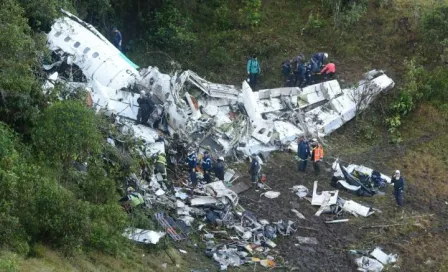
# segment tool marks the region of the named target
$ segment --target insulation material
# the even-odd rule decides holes
[[[158,232],[150,230],[146,230],[135,228],[128,228],[124,230],[123,236],[135,241],[138,242],[146,244],[157,244],[162,237],[167,233],[163,232]]]

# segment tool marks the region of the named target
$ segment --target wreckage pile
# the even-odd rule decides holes
[[[221,269],[225,270],[229,266],[238,266],[249,263],[259,263],[266,267],[275,267],[276,264],[273,257],[269,256],[270,251],[277,246],[273,241],[278,235],[286,236],[291,234],[294,230],[292,221],[269,222],[265,220],[258,220],[253,214],[238,204],[238,195],[226,186],[221,180],[207,184],[203,183],[194,189],[188,184],[181,187],[174,187],[172,191],[167,189],[165,184],[160,176],[152,175],[150,182],[133,177],[135,185],[142,194],[145,201],[145,208],[150,209],[162,208],[172,213],[173,217],[164,212],[155,212],[155,217],[160,226],[165,232],[137,229],[126,229],[123,235],[137,242],[147,244],[157,244],[160,238],[166,234],[175,241],[181,241],[187,239],[194,225],[198,228],[204,241],[206,248],[205,253],[219,263]],[[230,173],[228,180],[235,178]],[[195,220],[199,220],[201,223],[195,224]]]
[[[137,71],[138,67],[119,51],[93,27],[68,12],[63,11],[64,17],[57,20],[48,34],[48,48],[53,51],[54,62],[44,66],[50,76],[43,87],[46,92],[51,92],[56,83],[62,83],[70,93],[82,89],[87,90],[89,97],[87,102],[95,109],[113,117],[121,133],[143,140],[143,146],[138,150],[143,158],[150,158],[154,155],[163,152],[169,155],[169,163],[176,165],[184,159],[184,151],[193,146],[198,148],[200,153],[207,149],[217,156],[233,156],[240,158],[256,153],[268,152],[287,147],[300,135],[320,137],[326,136],[353,118],[361,110],[365,109],[380,92],[389,90],[395,83],[381,71],[369,71],[356,87],[341,89],[337,79],[303,88],[296,87],[269,89],[253,92],[245,81],[240,88],[230,85],[210,83],[190,70],[170,75],[160,72],[156,66]],[[213,258],[223,269],[248,263],[259,263],[266,267],[276,267],[275,260],[270,254],[277,245],[273,242],[278,235],[286,236],[295,231],[293,221],[287,220],[272,222],[258,218],[238,204],[238,191],[235,186],[227,187],[237,178],[235,171],[227,170],[224,182],[218,181],[193,187],[188,182],[188,177],[176,174],[175,186],[169,190],[161,175],[149,175],[139,178],[135,175],[131,178],[133,186],[143,195],[146,208],[160,211],[153,214],[163,231],[126,229],[123,235],[139,243],[156,244],[166,234],[175,241],[185,240],[197,224],[206,245],[206,254]],[[344,211],[357,216],[370,216],[375,210],[352,201],[339,198],[338,191],[325,191],[318,195],[315,181],[312,198],[308,198],[308,189],[302,186],[296,186],[292,189],[299,196],[310,200],[311,204],[321,206],[316,215],[329,211],[339,217]],[[138,113],[137,93],[144,90],[156,106],[147,125],[137,125],[133,123]],[[317,243],[312,237],[297,237],[299,243]],[[264,193],[265,197],[272,198],[278,197],[278,192],[269,191]],[[326,223],[345,222],[349,219],[336,219]],[[298,211],[293,210],[300,220],[305,217]],[[73,75],[74,69],[83,73]],[[218,226],[221,230],[212,230]]]
[[[286,146],[298,136],[304,135],[322,137],[332,132],[354,117],[359,111],[365,109],[376,95],[393,87],[395,83],[381,71],[374,70],[367,73],[357,87],[341,89],[337,80],[330,81],[302,88],[297,87],[268,89],[253,92],[247,83],[243,81],[242,88],[230,85],[210,83],[190,70],[170,75],[161,73],[156,66],[137,71],[138,66],[133,63],[113,46],[110,42],[93,27],[68,12],[63,11],[65,17],[58,19],[48,34],[48,46],[53,52],[54,62],[43,67],[51,74],[43,87],[50,92],[56,82],[61,82],[73,90],[81,88],[88,90],[90,97],[89,102],[97,109],[131,120],[136,120],[138,112],[137,93],[142,90],[150,94],[150,98],[157,106],[149,123],[153,125],[155,119],[164,119],[155,129],[161,128],[171,135],[175,132],[183,139],[187,139],[193,145],[211,150],[219,156],[240,155],[246,156],[255,153],[274,151]],[[142,137],[150,145],[156,142],[154,129],[144,126],[131,125],[138,135]],[[71,74],[62,78],[59,74],[67,74],[67,67],[77,67],[82,71],[83,77],[76,77]],[[74,83],[75,78],[80,79]]]

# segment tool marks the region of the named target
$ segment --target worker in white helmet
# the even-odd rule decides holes
[[[225,168],[224,159],[221,155],[221,157],[219,157],[216,164],[214,168],[215,176],[221,181],[225,180],[224,179]]]

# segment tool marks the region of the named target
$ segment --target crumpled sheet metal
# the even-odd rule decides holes
[[[337,203],[338,195],[339,190],[331,191],[323,191],[319,194],[317,193],[317,189],[318,181],[315,181],[314,183],[313,190],[313,194],[311,204],[313,205],[317,205],[319,206],[324,204],[325,196],[325,194],[329,194],[330,196],[328,203],[325,204],[328,205],[333,205]]]
[[[48,37],[48,47],[54,51],[61,50],[72,57],[65,58],[79,66],[92,86],[92,98],[94,106],[103,108],[130,119],[135,120],[138,112],[137,93],[123,89],[135,83],[138,88],[152,92],[163,104],[170,133],[176,132],[187,138],[195,132],[204,129],[216,138],[218,143],[224,145],[219,155],[229,155],[232,149],[240,150],[247,155],[253,153],[274,151],[282,147],[276,143],[286,144],[298,136],[308,133],[318,137],[327,135],[351,119],[361,110],[365,109],[377,94],[393,87],[395,83],[381,71],[370,71],[356,88],[341,89],[336,79],[302,88],[278,88],[262,90],[255,94],[245,80],[240,88],[231,85],[211,83],[189,70],[171,75],[161,73],[156,66],[143,69],[138,73],[135,65],[120,52],[103,36],[95,28],[69,13],[64,11],[64,17],[56,20]],[[235,127],[224,133],[217,133],[214,129],[233,124],[234,120],[228,116],[239,108],[249,116],[241,119],[240,127]],[[187,82],[196,87],[206,94],[206,98],[199,102],[191,97],[185,87]],[[215,105],[206,105],[210,100],[221,101]],[[46,87],[52,88],[51,81],[47,81]],[[199,110],[200,105],[204,107],[204,111]]]
[[[162,237],[167,233],[163,232],[158,232],[150,230],[146,230],[137,228],[128,228],[124,230],[123,236],[135,241],[138,242],[146,244],[157,244]]]
[[[384,265],[381,264],[378,260],[364,256],[361,257],[356,259],[355,261],[358,266],[358,271],[367,272],[380,272],[384,269]]]
[[[65,17],[57,19],[47,36],[48,46],[50,50],[55,51],[59,49],[68,54],[72,55],[74,63],[81,68],[85,76],[90,80],[94,79],[98,81],[103,85],[118,90],[133,84],[140,79],[139,73],[135,69],[139,67],[133,63],[118,50],[100,33],[95,28],[79,19],[75,16],[63,10]]]

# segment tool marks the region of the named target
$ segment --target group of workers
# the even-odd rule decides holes
[[[200,165],[203,172],[203,178],[206,183],[211,183],[211,173],[214,172],[216,178],[221,181],[224,181],[224,177],[225,169],[224,159],[222,156],[218,157],[216,163],[214,163],[208,151],[205,151]],[[187,156],[186,163],[188,167],[188,171],[190,180],[193,186],[196,187],[198,182],[197,178],[198,166],[198,158],[195,149],[190,149]]]
[[[309,62],[306,62],[304,54],[302,53],[298,56],[292,60],[287,60],[282,63],[282,73],[286,87],[292,87],[296,86],[301,87],[315,83],[315,76],[320,74],[323,78],[323,80],[333,79],[336,72],[336,66],[334,62],[328,61],[328,53],[323,52],[319,52],[312,55],[312,56]]]
[[[298,157],[299,161],[298,170],[305,173],[308,159],[310,156],[313,163],[314,172],[317,174],[320,172],[320,168],[319,164],[322,160],[324,156],[324,151],[323,147],[316,138],[312,139],[311,142],[306,141],[304,136],[300,136],[298,143]]]
[[[286,87],[291,87],[295,86],[302,87],[315,83],[315,76],[320,74],[323,80],[333,79],[336,72],[336,67],[335,63],[328,60],[328,53],[322,52],[314,53],[308,62],[306,62],[305,57],[303,53],[291,60],[287,60],[282,63],[282,75],[283,75]],[[261,68],[256,55],[252,55],[248,60],[247,65],[248,82],[252,89],[255,89],[257,83],[257,79],[261,71]]]
[[[298,147],[297,156],[299,161],[298,166],[298,170],[305,173],[308,159],[309,157],[313,163],[313,167],[316,174],[320,173],[320,168],[319,164],[322,160],[324,156],[324,151],[322,146],[315,137],[310,142],[306,141],[304,136],[298,137]],[[391,178],[391,182],[394,186],[394,195],[397,205],[401,207],[403,204],[404,180],[399,170],[396,170]],[[377,184],[377,186],[385,186],[382,184]],[[377,171],[373,171],[372,176],[375,172]]]

